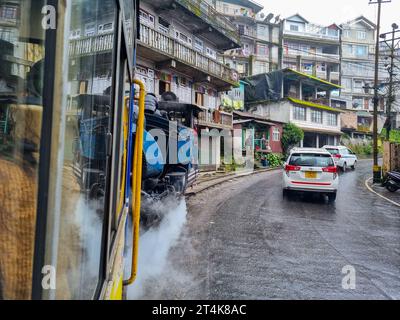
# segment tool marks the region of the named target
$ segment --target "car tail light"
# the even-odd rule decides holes
[[[342,157],[342,155],[338,154],[337,154],[333,156],[336,158],[339,159],[343,158]]]
[[[322,172],[329,173],[335,173],[335,175],[338,171],[337,172],[337,167],[335,166],[330,166],[332,167],[328,167],[321,169],[324,171]]]
[[[286,165],[285,170],[287,172],[296,171],[300,171],[301,169],[301,167],[297,166],[290,165]]]
[[[321,169],[324,171],[322,172],[329,173],[333,173],[333,178],[335,181],[338,176],[338,170],[336,166],[330,166],[332,167],[328,167]]]

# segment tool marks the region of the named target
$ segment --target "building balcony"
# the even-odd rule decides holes
[[[238,32],[240,36],[248,37],[253,38],[257,38],[257,32],[254,30],[253,29],[249,30],[243,30],[239,29]]]
[[[371,126],[365,125],[359,125],[357,126],[357,130],[358,132],[367,133],[371,133],[372,131]]]
[[[173,68],[178,71],[190,76],[197,82],[208,82],[214,84],[219,91],[226,91],[233,86],[238,86],[239,77],[236,71],[203,54],[167,35],[142,24],[140,26],[140,39],[138,42],[138,55],[145,58],[150,59],[158,63],[158,68],[167,67]]]
[[[104,52],[111,52],[113,48],[114,40],[114,36],[113,32],[108,34],[104,34],[91,37],[86,37],[70,41],[69,48],[69,57],[86,56],[96,54]]]
[[[205,127],[209,127],[219,129],[232,130],[233,128],[233,115],[230,113],[214,110],[214,111],[206,108],[202,108],[205,110],[199,114],[198,123],[199,126]]]
[[[289,49],[285,46],[284,52],[287,57],[294,58],[294,59],[300,56],[307,60],[308,59],[312,60],[313,61],[318,61],[336,63],[340,63],[340,56],[339,54],[335,54],[319,53],[302,51],[294,49]]]
[[[177,20],[183,25],[189,27],[192,33],[203,36],[207,40],[216,45],[219,50],[223,51],[241,47],[240,37],[234,24],[231,23],[226,17],[222,16],[211,6],[205,0],[142,0],[143,3],[146,3],[153,7],[158,14],[168,21],[171,20]]]
[[[303,39],[316,40],[316,41],[320,40],[340,43],[340,38],[339,33],[335,34],[330,34],[330,29],[326,27],[313,24],[307,24],[305,30],[300,31],[296,31],[290,30],[285,28],[284,32],[284,36],[287,37],[301,38]]]

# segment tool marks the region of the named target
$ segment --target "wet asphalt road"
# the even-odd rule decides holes
[[[283,200],[281,186],[281,172],[265,173],[232,181],[188,199],[189,219],[180,241],[170,252],[170,266],[174,271],[169,273],[169,280],[156,284],[148,293],[148,298],[189,299],[400,299],[400,209],[371,193],[365,187],[365,181],[371,174],[372,162],[362,160],[356,170],[342,175],[337,202],[329,205],[325,199],[309,197],[295,197]],[[342,268],[349,265],[356,269],[356,290],[345,290],[342,286]]]

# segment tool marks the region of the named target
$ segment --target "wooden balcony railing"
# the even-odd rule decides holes
[[[234,70],[203,54],[167,35],[157,31],[145,25],[141,24],[140,27],[140,42],[147,46],[182,62],[190,66],[192,66],[206,73],[217,77],[231,84],[237,84],[238,80],[238,73]]]
[[[113,47],[114,40],[114,36],[113,32],[108,34],[104,34],[91,37],[87,37],[75,40],[70,40],[69,51],[69,56],[76,56],[87,55],[104,52],[112,51]]]
[[[205,126],[209,125],[210,127],[227,128],[232,128],[233,124],[233,118],[232,114],[224,113],[226,112],[214,111],[206,109],[203,112],[199,113],[198,121],[200,125],[205,125]]]

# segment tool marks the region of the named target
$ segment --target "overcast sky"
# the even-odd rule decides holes
[[[334,22],[338,24],[351,20],[361,15],[365,16],[376,23],[377,11],[377,5],[369,5],[369,0],[254,0],[265,7],[263,12],[268,13],[280,14],[282,18],[287,17],[293,14],[297,13],[301,14],[304,18],[311,22],[319,24],[328,25]],[[392,0],[392,3],[388,3],[382,4],[382,32],[387,32],[391,30],[392,23],[395,22],[400,26],[400,0]]]

